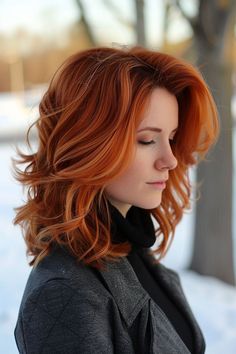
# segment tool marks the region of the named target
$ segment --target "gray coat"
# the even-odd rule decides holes
[[[109,262],[107,270],[99,271],[76,262],[73,257],[61,250],[56,250],[44,259],[31,272],[22,300],[15,332],[16,341],[20,353],[35,354],[73,354],[77,353],[86,354],[131,354],[135,353],[180,354],[189,354],[189,351],[164,313],[148,294],[141,285],[132,267],[126,257],[121,258],[119,262]],[[146,252],[142,257],[153,269],[156,275],[156,279],[171,293],[175,302],[187,317],[191,325],[195,341],[195,354],[204,353],[205,345],[202,334],[183,293],[178,274],[160,264],[152,265],[151,256]]]

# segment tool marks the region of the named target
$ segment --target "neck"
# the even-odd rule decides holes
[[[126,218],[126,216],[128,212],[132,205],[123,203],[118,201],[114,201],[113,199],[109,198],[108,198],[110,203],[121,213],[124,218]]]

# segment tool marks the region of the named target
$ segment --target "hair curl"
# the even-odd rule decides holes
[[[189,208],[191,188],[188,175],[189,167],[198,163],[216,140],[218,133],[218,118],[215,104],[207,86],[198,70],[188,63],[172,56],[138,47],[123,50],[119,49],[100,47],[78,53],[67,59],[55,74],[39,106],[40,115],[36,123],[39,144],[36,153],[24,154],[18,150],[19,158],[14,161],[15,178],[27,188],[27,201],[23,206],[16,208],[17,213],[14,222],[22,227],[27,248],[28,255],[33,256],[30,265],[36,264],[47,255],[55,244],[65,247],[78,259],[91,266],[99,268],[104,264],[104,260],[114,260],[119,257],[127,255],[131,248],[130,243],[112,244],[110,236],[110,217],[108,204],[104,191],[105,186],[125,170],[132,159],[136,137],[136,132],[153,89],[157,87],[165,88],[178,99],[179,111],[179,126],[172,151],[178,160],[178,167],[171,171],[167,187],[163,192],[161,205],[149,212],[158,221],[157,237],[163,235],[158,248],[154,252],[161,259],[166,252],[173,238],[175,228],[182,217],[184,209]],[[19,164],[27,164],[23,171],[16,166]],[[29,133],[32,125],[27,132],[27,140],[29,144]]]

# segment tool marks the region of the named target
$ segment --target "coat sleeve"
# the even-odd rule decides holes
[[[109,298],[105,299],[97,296],[91,291],[80,291],[75,289],[62,280],[52,280],[32,292],[32,293],[26,300],[20,311],[17,324],[15,331],[15,336],[19,352],[26,354],[78,353],[88,354],[92,353],[109,354],[113,353],[113,347],[111,317],[112,315],[109,309]]]

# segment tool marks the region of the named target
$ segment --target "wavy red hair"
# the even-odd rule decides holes
[[[178,161],[177,169],[171,171],[167,187],[163,193],[161,205],[149,213],[158,221],[157,237],[161,235],[161,242],[154,252],[161,259],[170,245],[176,226],[182,217],[184,209],[189,208],[191,188],[188,175],[189,167],[198,163],[216,140],[218,133],[218,122],[216,106],[207,86],[198,70],[188,63],[172,56],[138,47],[127,49],[120,49],[101,47],[78,53],[69,58],[57,71],[41,101],[39,108],[40,115],[36,123],[39,144],[36,152],[28,155],[18,151],[19,157],[15,162],[15,176],[28,190],[26,203],[18,208],[14,223],[22,226],[28,254],[33,257],[29,264],[35,264],[48,254],[55,243],[64,246],[79,260],[92,267],[101,267],[105,261],[127,255],[131,248],[129,242],[121,244],[112,244],[110,234],[110,217],[108,203],[104,191],[105,186],[125,170],[131,161],[135,147],[137,128],[142,118],[152,90],[157,87],[165,88],[178,99],[179,111],[179,128],[175,137],[173,151]],[[19,164],[27,164],[23,171],[16,166]],[[28,142],[30,128],[26,136]]]

